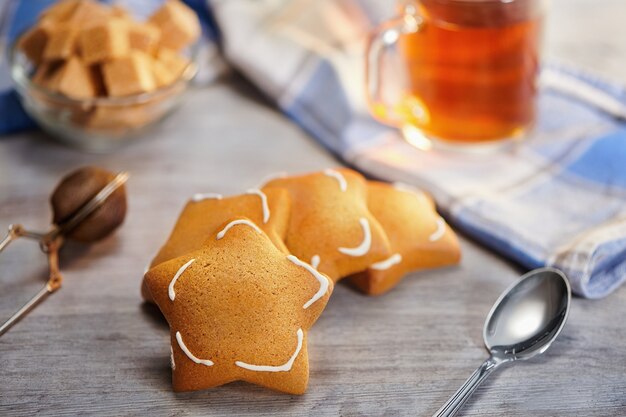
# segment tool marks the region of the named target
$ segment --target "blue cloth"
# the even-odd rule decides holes
[[[375,122],[367,112],[363,91],[364,55],[365,43],[374,21],[392,13],[393,2],[377,0],[354,0],[343,2],[321,2],[257,0],[209,0],[221,32],[222,46],[228,60],[278,104],[282,111],[325,146],[349,164],[374,177],[416,185],[432,193],[441,211],[455,226],[493,250],[527,268],[549,265],[563,270],[568,276],[575,294],[591,298],[604,297],[626,280],[626,114],[626,90],[585,73],[554,65],[544,68],[542,78],[546,84],[539,96],[539,114],[536,129],[513,150],[492,155],[468,155],[435,150],[425,152],[408,145],[396,131]]]
[[[0,31],[3,35],[3,40],[7,46],[12,45],[18,36],[34,24],[42,11],[58,0],[1,0],[6,2],[4,6],[4,13],[12,13],[6,28],[0,27]],[[36,128],[36,124],[24,111],[15,92],[10,88],[0,89],[0,135],[16,132],[27,129]],[[205,0],[182,0],[199,15],[205,38],[213,40],[218,37],[216,26]],[[161,4],[164,0],[128,0],[115,2],[124,5],[137,14],[144,17]],[[2,65],[0,69],[0,80],[4,81],[1,85],[10,85],[7,81],[10,76],[8,65]],[[3,56],[0,60],[7,60],[9,56]],[[109,4],[113,1],[102,1]]]

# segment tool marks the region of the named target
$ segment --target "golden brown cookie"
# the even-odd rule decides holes
[[[437,213],[432,199],[419,190],[400,185],[392,185],[380,182],[370,182],[368,186],[368,207],[387,233],[393,252],[387,259],[373,264],[367,270],[350,278],[350,282],[366,294],[377,295],[389,291],[408,273],[416,270],[457,264],[460,260],[460,247],[455,234]]]
[[[290,210],[290,201],[288,193],[283,190],[269,190],[265,193],[255,189],[251,189],[245,194],[229,197],[223,197],[218,194],[195,194],[182,211],[170,236],[151,263],[152,266],[183,255],[199,248],[206,239],[224,222],[230,218],[241,216],[248,218],[256,224],[266,233],[277,248],[286,253],[288,252],[284,245],[283,240],[286,234]]]
[[[249,218],[263,230],[278,249],[285,253],[289,253],[283,242],[286,235],[290,211],[290,201],[289,194],[284,190],[268,190],[264,193],[259,190],[251,189],[246,194],[224,198],[218,194],[196,194],[187,204],[180,215],[175,226],[168,239],[151,262],[150,267],[199,249],[208,236],[211,236],[222,223],[231,218],[241,216]],[[151,301],[149,294],[145,290],[145,286],[142,286],[142,295],[147,301]]]
[[[328,169],[324,171],[300,176],[274,179],[267,183],[264,189],[284,188],[289,191],[292,203],[292,212],[285,242],[288,249],[299,258],[306,260],[335,281],[346,276],[366,269],[369,265],[387,258],[391,253],[389,242],[382,227],[367,208],[367,182],[361,175],[349,169]]]
[[[237,218],[224,223],[214,232],[207,235],[208,239],[199,250],[160,264],[148,271],[146,275],[147,287],[170,325],[172,354],[173,385],[175,392],[205,389],[240,380],[292,394],[304,394],[308,381],[308,363],[306,333],[322,312],[332,291],[332,281],[301,260],[278,250],[261,228],[247,218]]]

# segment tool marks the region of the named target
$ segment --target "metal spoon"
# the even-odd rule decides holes
[[[553,268],[542,268],[531,271],[503,292],[492,308],[485,322],[483,333],[484,343],[491,355],[466,381],[452,397],[433,415],[439,417],[455,415],[482,382],[496,369],[502,365],[516,361],[529,359],[546,351],[559,334],[568,318],[571,295],[569,282],[562,272]]]

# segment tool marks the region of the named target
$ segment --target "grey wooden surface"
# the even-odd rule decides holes
[[[266,415],[419,416],[432,414],[487,355],[481,341],[482,321],[499,293],[519,275],[520,270],[463,238],[464,258],[460,267],[415,274],[386,296],[369,299],[339,284],[326,310],[310,334],[311,377],[308,392],[300,397],[279,394],[241,383],[201,392],[174,394],[170,386],[168,328],[155,309],[142,304],[138,291],[143,269],[167,235],[183,202],[194,192],[237,193],[256,183],[264,175],[281,169],[295,173],[339,164],[312,140],[268,106],[242,82],[232,80],[192,94],[182,110],[167,121],[151,138],[110,155],[88,155],[52,143],[41,133],[29,132],[0,140],[0,227],[18,221],[35,228],[45,228],[50,217],[46,196],[62,174],[79,165],[90,164],[133,171],[129,185],[130,209],[126,224],[115,236],[93,247],[67,246],[62,258],[65,286],[0,340],[0,415]],[[486,382],[463,410],[462,415],[511,416],[626,416],[626,287],[601,301],[575,299],[565,331],[545,357],[505,369]],[[624,0],[554,0],[547,53],[626,81],[623,69],[626,63],[626,32],[622,21],[626,8]],[[44,263],[32,242],[19,242],[0,261],[0,320],[7,317],[41,286]]]

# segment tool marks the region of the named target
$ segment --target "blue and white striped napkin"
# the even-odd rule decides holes
[[[626,280],[626,90],[587,75],[555,66],[545,68],[542,76],[552,88],[544,88],[539,99],[539,119],[535,132],[513,151],[492,156],[452,154],[439,151],[421,152],[404,142],[396,131],[380,125],[368,116],[363,95],[364,50],[368,32],[376,22],[389,16],[394,2],[367,0],[208,0],[221,33],[221,40],[227,59],[276,102],[285,113],[326,147],[357,168],[375,177],[418,185],[433,194],[441,210],[454,225],[492,249],[528,268],[550,265],[565,271],[571,281],[574,292],[583,297],[603,298]]]

